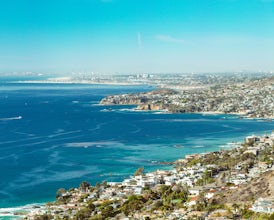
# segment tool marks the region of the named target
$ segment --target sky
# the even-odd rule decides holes
[[[93,72],[102,73],[158,73],[217,72],[250,71],[274,71],[274,0],[0,0],[0,72],[22,72],[27,71],[47,73]]]

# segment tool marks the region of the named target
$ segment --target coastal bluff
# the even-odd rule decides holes
[[[137,110],[162,110],[167,109],[169,105],[168,104],[165,100],[178,94],[178,92],[174,90],[168,89],[158,89],[160,90],[156,90],[149,92],[145,92],[133,94],[111,95],[104,98],[100,101],[100,105],[137,105]]]
[[[227,83],[213,84],[209,86],[189,89],[177,89],[177,90],[168,88],[164,89],[159,89],[149,92],[130,94],[111,95],[104,98],[100,101],[100,105],[137,105],[137,110],[165,110],[172,113],[211,113],[238,114],[250,118],[257,118],[274,119],[274,77],[266,77],[263,78],[245,82],[246,83]]]

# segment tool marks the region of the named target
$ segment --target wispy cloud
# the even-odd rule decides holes
[[[139,31],[137,34],[137,38],[138,48],[141,49],[142,47],[141,33]]]
[[[176,43],[180,44],[185,43],[185,40],[180,38],[175,38],[171,36],[167,35],[157,35],[154,37],[158,40],[165,42]]]

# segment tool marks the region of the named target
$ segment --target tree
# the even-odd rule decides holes
[[[114,208],[111,206],[110,205],[103,207],[101,210],[101,214],[104,218],[113,217],[115,215]]]
[[[84,191],[85,191],[90,187],[90,183],[89,183],[85,181],[83,181],[80,185],[80,189]]]
[[[75,219],[79,220],[83,220],[88,219],[91,215],[91,211],[87,208],[82,208],[84,209],[80,209],[77,213],[76,212]]]
[[[205,192],[201,192],[199,195],[196,207],[198,211],[202,211],[206,208],[208,204],[207,200],[205,196]]]
[[[145,201],[143,197],[141,196],[131,195],[133,196],[129,196],[128,200],[122,205],[121,210],[126,214],[124,215],[128,215],[137,211],[141,209],[144,205]]]
[[[44,214],[39,216],[34,216],[34,220],[49,220],[53,219],[53,216],[52,215]]]
[[[87,207],[90,211],[94,211],[96,207],[93,203],[93,201],[89,200],[87,203]]]
[[[62,197],[62,195],[67,191],[63,188],[61,188],[57,190],[56,195],[56,199],[57,199],[61,197]]]
[[[232,206],[234,210],[235,215],[238,211],[239,207],[240,206],[236,203],[233,203]]]
[[[269,220],[274,220],[274,213],[273,213],[269,216]]]
[[[142,175],[144,172],[144,167],[140,167],[135,171],[134,176]]]

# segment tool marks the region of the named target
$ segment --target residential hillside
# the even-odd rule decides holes
[[[218,202],[223,203],[227,203],[248,202],[252,202],[260,198],[270,199],[274,199],[274,172],[273,170],[269,170],[261,175],[260,177],[253,179],[247,184],[240,185],[237,190],[230,190],[218,198]]]
[[[184,159],[180,159],[174,162],[174,170],[159,170],[149,173],[145,173],[143,168],[139,168],[132,176],[120,182],[107,182],[99,183],[93,186],[86,182],[82,182],[78,188],[66,190],[60,188],[56,194],[56,202],[48,204],[42,207],[37,207],[24,218],[29,220],[52,219],[92,220],[115,219],[156,219],[203,219],[207,220],[216,219],[261,219],[270,220],[274,219],[274,132],[261,136],[247,136],[245,142],[232,149],[200,154],[186,155]]]
[[[259,79],[250,80],[239,83],[233,82],[225,82],[217,84],[213,84],[202,87],[179,87],[176,90],[167,88],[165,89],[159,89],[152,92],[132,94],[114,95],[106,97],[101,100],[100,104],[105,105],[127,104],[134,105],[138,105],[137,109],[142,110],[164,110],[177,113],[196,112],[206,112],[225,113],[240,114],[247,117],[266,118],[274,118],[274,76],[270,77],[266,77]],[[168,87],[172,87],[172,85],[165,85]]]

